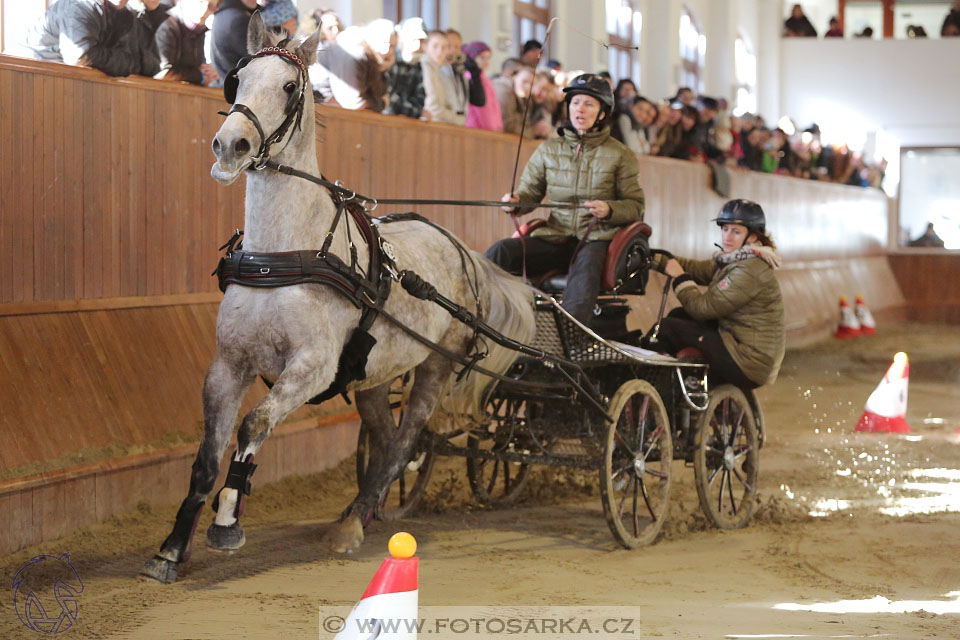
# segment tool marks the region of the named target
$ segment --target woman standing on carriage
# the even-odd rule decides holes
[[[559,137],[544,141],[533,154],[524,170],[517,192],[503,196],[503,202],[539,203],[545,196],[550,203],[570,203],[582,206],[575,209],[552,209],[545,225],[537,229],[527,239],[513,238],[497,241],[484,255],[509,273],[520,274],[523,270],[524,242],[527,272],[534,277],[554,270],[569,271],[562,306],[580,322],[588,325],[601,287],[602,271],[609,241],[621,227],[642,220],[645,206],[644,194],[639,182],[637,157],[625,145],[611,137],[608,125],[614,101],[609,82],[594,74],[582,74],[572,80],[564,90],[568,119],[558,131]],[[505,212],[515,215],[520,213],[516,207],[504,207]]]
[[[721,229],[722,249],[709,260],[697,260],[681,257],[669,259],[663,254],[658,255],[654,268],[672,277],[674,291],[681,304],[662,320],[656,342],[643,341],[642,346],[673,355],[688,347],[699,349],[709,364],[714,385],[725,382],[749,390],[774,381],[781,365],[785,348],[784,309],[780,289],[773,271],[782,264],[774,243],[765,230],[765,216],[760,204],[737,198],[726,203],[714,220]],[[708,286],[703,292],[696,285]]]

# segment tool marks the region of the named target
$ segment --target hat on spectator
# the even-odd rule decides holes
[[[267,27],[278,27],[292,19],[298,19],[298,13],[296,8],[291,0],[273,0],[261,9],[261,15],[263,19],[264,23]]]
[[[702,108],[714,110],[714,111],[719,110],[719,103],[717,99],[711,97],[705,96],[700,96],[699,101]]]
[[[340,21],[337,15],[333,12],[328,10],[324,12],[319,16],[318,21],[319,26],[323,27],[329,25],[340,25]]]
[[[462,52],[471,58],[475,58],[485,52],[490,51],[490,47],[482,41],[474,41],[462,46]]]
[[[424,40],[429,37],[424,27],[423,19],[420,17],[411,17],[401,22],[396,28],[398,35],[402,41],[419,40]]]

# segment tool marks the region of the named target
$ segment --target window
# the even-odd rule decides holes
[[[5,52],[18,44],[26,33],[42,16],[51,0],[0,0],[0,51]]]
[[[679,30],[680,42],[680,54],[682,66],[678,86],[691,88],[694,92],[699,94],[702,90],[701,71],[703,67],[706,50],[706,38],[693,15],[688,8],[684,7],[681,14]]]
[[[900,244],[904,245],[923,236],[929,223],[934,225],[933,232],[942,239],[946,249],[960,249],[960,183],[955,179],[960,167],[960,148],[939,147],[919,148],[901,148],[900,159],[900,194],[898,200],[899,212]],[[930,244],[919,244],[913,246],[934,246]]]
[[[542,43],[545,47],[540,60],[545,61],[549,58],[549,42],[546,42],[546,34],[550,19],[551,11],[551,0],[514,0],[514,40],[516,44],[516,50],[514,55],[519,56],[524,42],[534,39]]]
[[[745,36],[741,34],[735,39],[735,59],[736,93],[734,114],[738,116],[748,113],[756,113],[757,109],[756,81],[757,75],[757,60],[750,44]]]
[[[422,17],[426,30],[445,29],[449,24],[449,0],[384,0],[384,17],[397,23],[412,17]]]
[[[642,14],[635,9],[635,0],[606,0],[606,26],[609,40],[608,57],[609,72],[615,81],[628,78],[633,80],[639,88],[640,82],[639,64],[636,55],[637,49],[641,44],[642,24]]]

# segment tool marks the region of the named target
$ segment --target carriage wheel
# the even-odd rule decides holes
[[[471,489],[477,500],[483,505],[498,506],[511,504],[520,496],[529,478],[530,465],[523,463],[510,462],[504,460],[467,457],[467,474]],[[491,419],[490,427],[495,430],[487,437],[479,437],[473,433],[468,436],[467,447],[469,452],[481,449],[495,452],[516,451],[516,436],[526,432],[527,402],[520,400],[494,398],[488,403],[487,412]]]
[[[696,484],[701,508],[708,519],[719,529],[736,529],[746,526],[756,506],[759,448],[758,435],[752,410],[742,391],[731,385],[721,385],[711,392],[706,411],[700,416],[695,439],[694,463]]]
[[[758,433],[758,440],[759,448],[762,449],[765,443],[766,431],[765,417],[757,395],[755,390],[751,390],[746,393],[746,397],[750,404],[751,409],[753,413],[755,425]]]
[[[385,497],[378,506],[376,517],[381,520],[388,521],[402,519],[415,511],[424,496],[436,457],[426,438],[418,438],[410,458],[398,477],[391,485]],[[403,417],[406,401],[412,382],[412,378],[409,373],[397,379],[389,392],[391,408],[400,410],[395,424],[400,425]],[[358,438],[356,459],[358,486],[364,476],[369,460],[371,446],[369,428],[362,423]]]
[[[603,460],[600,470],[600,489],[605,518],[615,539],[627,549],[652,543],[661,528],[667,513],[670,484],[670,470],[673,453],[670,424],[660,395],[652,385],[643,380],[629,380],[618,389],[610,403],[610,415],[614,421],[608,428]]]

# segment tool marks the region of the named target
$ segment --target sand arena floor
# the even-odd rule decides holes
[[[247,545],[233,556],[216,554],[203,547],[203,533],[212,516],[208,510],[199,528],[193,557],[174,586],[139,580],[136,572],[167,534],[176,509],[143,510],[0,559],[0,571],[8,587],[18,568],[34,555],[68,553],[84,584],[78,619],[66,638],[330,638],[319,631],[320,606],[352,604],[360,596],[386,552],[386,541],[395,530],[409,530],[419,540],[421,606],[482,605],[622,606],[638,619],[632,637],[719,638],[756,637],[808,637],[960,638],[960,327],[883,326],[880,335],[788,352],[778,383],[760,393],[768,418],[768,443],[760,456],[761,504],[749,528],[733,532],[712,530],[698,510],[692,470],[676,465],[669,518],[657,543],[631,552],[617,547],[606,526],[594,477],[551,471],[537,472],[525,501],[508,509],[480,509],[471,498],[461,460],[442,460],[435,469],[424,510],[401,523],[373,522],[361,551],[347,556],[332,555],[320,539],[326,525],[347,504],[355,485],[352,459],[327,473],[256,487],[244,515]],[[898,349],[910,355],[909,436],[859,434],[852,431],[866,400]],[[0,598],[0,638],[37,638],[16,619],[12,590]]]

